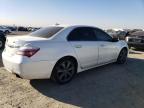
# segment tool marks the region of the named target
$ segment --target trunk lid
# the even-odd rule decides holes
[[[30,44],[35,41],[39,41],[46,40],[45,38],[35,37],[33,37],[28,35],[26,36],[14,36],[16,37],[8,36],[7,38],[5,46],[5,50],[4,51],[8,54],[6,55],[13,56],[16,52],[17,50],[18,52],[18,49],[29,44]]]

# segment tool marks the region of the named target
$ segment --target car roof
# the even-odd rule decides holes
[[[57,26],[53,25],[51,26],[47,26],[50,27],[60,27],[67,28],[71,28],[84,27],[92,27],[96,28],[98,27],[86,25],[55,25]]]
[[[65,28],[72,28],[85,27],[92,27],[96,28],[97,27],[86,25],[69,25],[67,26],[62,26]]]
[[[54,27],[62,27],[64,28],[53,37],[52,36],[52,40],[58,40],[56,41],[61,40],[66,41],[67,39],[68,34],[73,30],[76,28],[81,27],[88,27],[97,28],[97,27],[85,25],[72,25],[64,26],[58,25],[60,26],[51,26]]]

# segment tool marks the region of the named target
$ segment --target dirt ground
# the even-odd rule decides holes
[[[0,72],[0,108],[71,108],[75,107],[92,108],[144,108],[144,53],[136,52],[131,52],[128,60],[126,64],[122,65],[115,64],[111,64],[97,68],[86,71],[79,74],[69,83],[65,85],[59,85],[49,80],[31,80],[31,81],[18,78],[14,75],[6,71],[3,67],[0,60],[0,67],[1,65]]]

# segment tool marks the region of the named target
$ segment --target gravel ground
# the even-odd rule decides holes
[[[115,64],[111,64],[97,68],[86,71],[79,74],[69,83],[65,85],[59,85],[49,80],[31,80],[31,81],[18,78],[15,75],[11,74],[4,69],[1,62],[0,63],[1,68],[0,69],[0,108],[49,108],[47,107],[54,108],[71,108],[75,107],[92,108],[143,108],[144,106],[144,53],[139,53],[134,52],[129,55],[128,63],[121,65]]]

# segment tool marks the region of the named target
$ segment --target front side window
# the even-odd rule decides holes
[[[99,41],[107,41],[111,42],[112,41],[112,37],[108,35],[108,34],[103,31],[99,29],[94,29],[94,31],[96,35],[96,40]]]
[[[62,29],[64,28],[62,27],[46,27],[48,28],[43,28],[34,32],[30,34],[30,36],[39,37],[45,38],[49,38],[56,34],[57,33]]]
[[[95,41],[96,39],[95,33],[94,32],[92,28],[86,27],[79,27],[81,28],[77,28],[72,31],[69,35],[68,37],[68,41]]]

